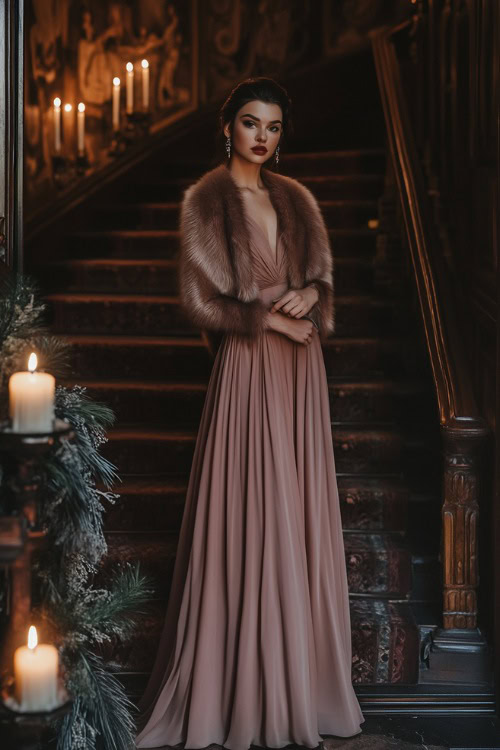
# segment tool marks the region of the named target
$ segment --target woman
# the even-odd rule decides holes
[[[253,744],[274,748],[293,743],[312,748],[323,742],[320,733],[349,736],[360,733],[363,716],[351,683],[351,640],[347,580],[330,421],[329,398],[321,342],[334,330],[333,267],[328,234],[316,200],[302,184],[262,166],[271,160],[278,163],[280,144],[289,127],[289,100],[285,90],[270,78],[244,80],[231,92],[220,113],[228,154],[227,162],[209,171],[185,191],[181,212],[181,246],[179,277],[182,304],[189,318],[206,332],[212,344],[219,341],[196,442],[167,613],[155,666],[139,708],[146,723],[136,740],[138,749],[183,743],[185,748],[201,748],[213,743],[235,750],[246,750]]]

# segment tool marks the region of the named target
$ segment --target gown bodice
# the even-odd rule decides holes
[[[247,216],[250,234],[250,245],[254,264],[253,269],[255,278],[259,288],[259,296],[262,301],[267,304],[284,293],[288,288],[288,282],[285,256],[282,237],[278,226],[276,233],[276,260],[266,233],[250,215]]]

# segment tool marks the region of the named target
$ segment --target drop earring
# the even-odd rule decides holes
[[[231,146],[231,140],[229,136],[226,139],[226,146],[227,156],[228,160],[230,158]]]
[[[275,156],[275,163],[277,167],[279,160],[279,147],[280,149],[279,145],[276,149]]]

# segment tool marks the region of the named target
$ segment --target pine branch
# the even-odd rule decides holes
[[[104,750],[135,750],[135,734],[136,726],[131,714],[135,711],[135,706],[128,698],[119,680],[105,667],[101,658],[90,652],[84,652],[81,656],[88,672],[89,679],[93,679],[95,691],[95,697],[91,704],[91,709],[95,719],[95,724],[98,734],[96,741],[96,748]]]
[[[139,616],[147,613],[143,606],[150,600],[153,591],[149,577],[140,574],[140,563],[133,567],[129,564],[123,569],[114,569],[110,587],[106,592],[107,596],[98,596],[86,612],[87,622],[91,632],[98,631],[102,635],[117,636],[123,640],[130,638],[137,626]]]

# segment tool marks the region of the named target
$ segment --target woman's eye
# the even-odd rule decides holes
[[[243,122],[245,126],[249,126],[254,125],[253,121],[243,121]],[[279,126],[271,126],[271,128],[272,132],[276,132],[279,131]]]

